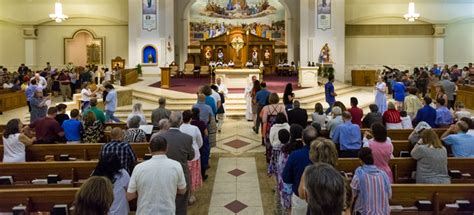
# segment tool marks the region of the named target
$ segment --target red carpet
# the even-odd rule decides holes
[[[210,79],[209,76],[202,76],[199,78],[195,78],[191,76],[189,78],[188,76],[184,78],[171,78],[171,86],[170,90],[172,90],[187,93],[196,93],[199,86],[205,85],[210,83]],[[265,75],[264,80],[267,85],[267,89],[273,92],[282,93],[284,92],[285,87],[287,83],[292,83],[293,87],[293,90],[303,89],[297,86],[298,81],[298,77],[294,76],[290,77],[285,76]],[[244,88],[229,88],[229,93],[244,93]],[[149,86],[160,88],[161,86],[161,82],[157,82]]]

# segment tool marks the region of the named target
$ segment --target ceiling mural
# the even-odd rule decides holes
[[[277,0],[197,0],[192,6],[189,14],[190,20],[190,45],[198,45],[200,40],[215,37],[224,33],[234,27],[242,27],[253,34],[270,39],[275,40],[278,45],[285,45],[285,10],[282,4]]]

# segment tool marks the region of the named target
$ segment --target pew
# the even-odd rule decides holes
[[[74,200],[75,194],[79,188],[37,188],[35,189],[4,189],[0,190],[0,212],[10,212],[13,207],[20,204],[27,206],[28,212],[45,211],[51,211],[55,204],[67,204],[70,208]]]
[[[393,140],[408,140],[409,135],[410,135],[413,130],[414,129],[389,129],[391,130],[387,130],[387,135]],[[446,130],[446,128],[435,128],[434,130],[437,134],[440,137]],[[329,138],[329,131],[327,130],[322,130],[321,132],[321,136],[328,138]],[[364,128],[361,130],[362,137],[365,132],[366,131],[370,131],[370,129]]]

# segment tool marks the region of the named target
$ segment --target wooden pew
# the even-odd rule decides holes
[[[30,212],[41,211],[51,211],[55,204],[67,204],[70,208],[74,200],[75,194],[79,188],[37,188],[35,189],[6,189],[0,190],[0,212],[11,212],[12,207],[21,204],[26,205]]]
[[[414,129],[391,129],[387,131],[387,135],[393,140],[408,140],[409,135],[410,135],[413,130]],[[446,130],[445,128],[437,128],[433,130],[438,134],[439,138]],[[327,130],[322,130],[321,132],[321,136],[328,138],[329,138],[329,131]],[[361,131],[362,137],[365,131],[370,131],[370,129],[365,128],[361,129]]]

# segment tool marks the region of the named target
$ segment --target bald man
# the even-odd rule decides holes
[[[102,146],[100,155],[101,157],[106,155],[107,154],[111,154],[113,153],[117,155],[121,163],[121,167],[128,171],[130,175],[136,162],[136,156],[129,143],[123,141],[123,132],[121,128],[117,127],[116,127],[112,129],[111,134],[111,142],[107,143]]]

